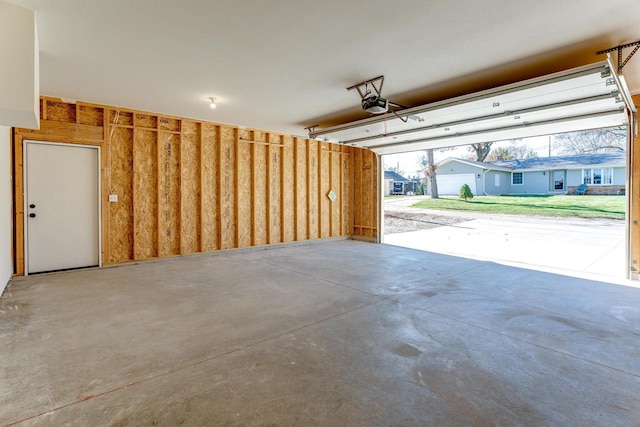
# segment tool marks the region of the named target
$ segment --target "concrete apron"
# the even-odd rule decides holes
[[[625,279],[625,229],[623,221],[499,216],[484,216],[470,221],[432,229],[413,232],[393,234],[384,236],[384,243],[432,252],[480,260],[494,261],[501,264],[597,280],[627,284],[635,283]]]

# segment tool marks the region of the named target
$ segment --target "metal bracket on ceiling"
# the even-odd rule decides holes
[[[303,128],[308,131],[310,137],[311,137],[315,130],[319,125],[315,124],[317,125],[313,125]]]
[[[361,98],[365,98],[370,92],[368,89],[369,85],[376,91],[377,96],[381,96],[381,93],[384,80],[384,76],[383,75],[361,82],[347,88],[345,88],[349,91],[356,89],[358,92]],[[376,83],[378,84],[376,87]]]
[[[617,51],[618,62],[617,67],[617,73],[621,74],[623,68],[628,62],[631,58],[640,48],[640,40],[635,42],[629,43],[604,50],[595,53],[599,55]],[[622,53],[623,49],[630,47],[634,47],[634,48],[627,57],[623,61],[622,57]]]

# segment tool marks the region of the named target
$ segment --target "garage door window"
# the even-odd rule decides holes
[[[522,185],[523,183],[523,173],[521,172],[513,172],[512,175],[512,185]]]

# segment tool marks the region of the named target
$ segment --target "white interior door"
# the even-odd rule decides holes
[[[33,273],[81,267],[98,266],[100,262],[99,241],[99,150],[94,147],[44,143],[27,141],[25,153],[26,186],[25,193],[26,273]]]

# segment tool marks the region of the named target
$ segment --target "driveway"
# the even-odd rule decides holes
[[[533,217],[459,212],[432,211],[407,207],[420,199],[414,197],[405,199],[393,199],[385,202],[385,212],[414,212],[422,214],[445,215],[455,217],[461,222],[447,224],[417,231],[389,234],[384,236],[383,243],[444,254],[489,261],[526,268],[606,281],[625,282],[625,221],[594,219]]]

